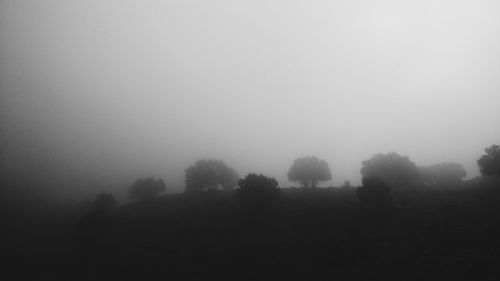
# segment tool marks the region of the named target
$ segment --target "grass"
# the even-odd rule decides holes
[[[36,222],[21,223],[8,234],[11,240],[4,253],[11,256],[9,268],[14,272],[12,280],[118,280],[199,280],[203,279],[252,280],[288,279],[297,280],[322,280],[326,279],[349,280],[499,280],[500,276],[496,269],[500,251],[500,198],[497,183],[491,183],[485,186],[475,183],[445,190],[409,190],[393,193],[394,207],[386,212],[377,212],[360,208],[354,189],[282,189],[280,199],[268,213],[254,214],[242,212],[232,194],[219,192],[196,195],[178,194],[161,196],[150,201],[127,204],[107,215],[88,217],[84,224],[67,210]]]

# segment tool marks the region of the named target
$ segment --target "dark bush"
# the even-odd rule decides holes
[[[270,178],[263,175],[257,175],[252,173],[248,175],[243,179],[239,181],[239,187],[236,192],[236,197],[240,205],[243,210],[259,212],[262,211],[268,211],[276,202],[279,197],[280,189],[277,187],[278,183],[274,178]]]
[[[112,194],[110,193],[100,193],[102,194],[98,194],[96,199],[93,204],[94,206],[94,210],[98,212],[108,212],[115,208],[117,204]]]
[[[357,187],[356,194],[361,204],[361,208],[374,209],[383,209],[387,208],[391,206],[391,196],[390,198],[391,186],[386,185],[384,181],[378,178],[363,178],[362,182],[363,186]]]
[[[136,181],[131,187],[129,193],[130,198],[138,200],[147,200],[155,197],[166,190],[165,182],[161,179],[148,178],[146,179],[140,179]]]
[[[110,223],[112,211],[116,208],[117,204],[112,194],[108,193],[102,193],[97,195],[97,197],[93,204],[95,209],[90,213],[80,218],[77,223],[74,244],[75,250],[82,263],[88,263],[93,261],[101,250],[99,243],[101,239],[107,231]]]
[[[480,157],[479,161],[478,159],[478,164],[480,168],[480,171],[483,176],[491,176],[500,177],[500,146],[498,145],[494,145],[490,147],[485,149],[486,154]]]

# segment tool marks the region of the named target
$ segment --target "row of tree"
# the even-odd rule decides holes
[[[383,209],[391,205],[391,192],[396,189],[402,189],[411,185],[420,184],[428,186],[455,186],[467,175],[462,165],[448,162],[425,167],[418,167],[408,157],[393,153],[387,154],[377,154],[362,163],[361,173],[363,177],[362,186],[356,188],[356,194],[363,208],[374,209]],[[186,169],[186,193],[199,193],[219,189],[230,191],[237,187],[235,196],[243,209],[264,210],[268,209],[279,196],[280,192],[277,181],[273,178],[251,173],[244,178],[240,180],[237,172],[219,160],[206,159],[197,161],[194,165]],[[288,173],[288,178],[292,181],[300,182],[304,188],[315,188],[318,182],[331,179],[331,173],[327,162],[316,157],[303,157],[295,160]],[[130,198],[141,201],[147,200],[155,197],[166,190],[165,182],[161,179],[147,178],[135,181],[129,190]],[[482,175],[500,178],[500,146],[494,145],[485,149],[486,154],[480,157],[478,163]],[[110,193],[101,193],[94,202],[94,210],[105,213],[114,208],[116,202]],[[347,180],[343,186],[353,188]]]
[[[392,189],[399,189],[418,184],[429,186],[452,186],[460,183],[466,175],[466,171],[461,164],[448,162],[427,166],[418,166],[407,157],[393,152],[385,154],[377,154],[362,163],[361,174],[364,179],[370,179],[363,182],[363,186],[381,186],[382,183]],[[239,192],[244,192],[246,186],[255,186],[259,183],[268,185],[272,182],[277,184],[276,180],[268,178],[260,179],[254,174],[249,175],[241,181],[238,172],[220,160],[208,159],[202,159],[185,170],[186,193],[195,193],[216,190],[223,190],[230,191],[239,186]],[[296,159],[288,171],[288,177],[290,181],[298,182],[305,188],[316,188],[319,182],[332,179],[331,171],[327,162],[314,156],[308,156]],[[162,179],[138,179],[130,189],[130,198],[141,200],[153,198],[167,189]],[[482,175],[500,176],[500,148],[497,144],[485,149],[486,154],[481,157],[478,161]],[[372,179],[377,179],[382,182],[372,180]]]

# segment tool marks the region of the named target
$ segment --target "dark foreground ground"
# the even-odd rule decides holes
[[[386,211],[362,210],[353,189],[320,189],[305,191],[297,189],[284,189],[280,200],[273,210],[259,214],[242,212],[233,196],[225,193],[210,193],[197,196],[180,195],[166,195],[151,201],[124,205],[108,214],[98,213],[77,214],[75,210],[55,209],[50,213],[40,211],[37,216],[6,216],[2,233],[2,280],[298,280],[500,280],[500,186],[464,187],[446,191],[406,191],[393,195],[394,207]]]

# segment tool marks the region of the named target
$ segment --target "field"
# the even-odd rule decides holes
[[[500,271],[497,267],[500,251],[500,195],[498,181],[481,184],[476,182],[444,190],[405,190],[392,193],[393,207],[382,210],[362,208],[352,188],[281,189],[280,199],[272,209],[265,212],[246,212],[240,209],[238,202],[231,193],[211,192],[196,195],[172,194],[161,196],[150,201],[126,204],[106,214],[65,207],[39,211],[37,217],[18,214],[6,217],[2,254],[8,258],[4,265],[10,277],[4,280],[263,280],[468,280],[500,280]]]

